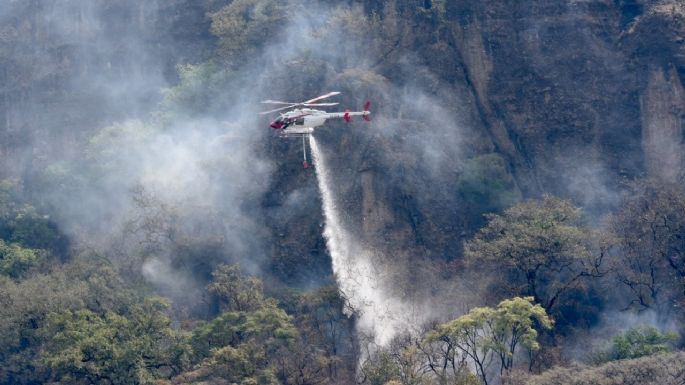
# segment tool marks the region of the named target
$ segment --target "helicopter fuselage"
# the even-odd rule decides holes
[[[284,130],[280,133],[283,135],[304,135],[313,133],[314,129],[324,124],[329,117],[330,114],[324,111],[305,108],[306,109],[296,109],[283,114],[269,126],[275,129]]]
[[[276,130],[282,130],[281,135],[289,136],[292,135],[307,135],[313,133],[316,128],[323,125],[329,119],[343,118],[347,121],[353,116],[366,116],[369,114],[368,110],[357,112],[351,112],[351,111],[330,113],[325,111],[306,108],[301,109],[297,109],[284,113],[276,120],[269,125]]]
[[[347,123],[351,122],[353,116],[361,116],[366,122],[370,121],[370,103],[368,100],[364,105],[363,111],[357,111],[353,112],[348,109],[343,112],[338,112],[330,113],[325,111],[308,108],[297,108],[280,114],[278,118],[269,124],[275,130],[283,137],[301,137],[303,146],[303,164],[304,168],[308,168],[306,145],[306,139],[314,132],[316,128],[322,126],[327,120],[337,118],[345,120]],[[329,92],[329,93],[301,103],[293,103],[271,100],[265,101],[261,103],[283,105],[286,107],[281,107],[271,110],[262,112],[259,114],[264,115],[298,106],[330,106],[339,104],[337,103],[317,103],[321,100],[338,94],[341,92]]]

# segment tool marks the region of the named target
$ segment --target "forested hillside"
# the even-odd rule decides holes
[[[176,0],[166,1],[104,0],[0,1],[0,384],[206,384],[279,385],[682,384],[685,379],[685,128],[685,4],[679,0],[346,0]],[[330,111],[359,110],[370,100],[372,121],[329,121],[304,144],[313,168],[302,169],[302,141],[278,136],[268,125],[278,114],[259,115],[265,99],[298,101],[340,90]]]

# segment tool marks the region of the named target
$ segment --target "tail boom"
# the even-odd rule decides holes
[[[370,117],[369,117],[371,113],[369,109],[370,107],[370,102],[368,101],[364,104],[363,111],[351,111],[348,109],[343,112],[331,113],[327,113],[327,119],[331,119],[342,118],[347,122],[351,122],[353,116],[361,116],[365,121],[370,121]]]

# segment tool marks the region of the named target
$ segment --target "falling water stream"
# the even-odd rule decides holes
[[[344,227],[340,214],[335,202],[330,171],[315,138],[310,135],[310,145],[322,201],[325,220],[324,235],[332,261],[332,266],[339,288],[358,317],[357,334],[369,337],[369,341],[383,347],[399,332],[406,329],[407,323],[403,316],[408,308],[401,300],[388,296],[384,282],[384,268],[373,263],[375,259],[372,252],[364,247],[359,240]]]

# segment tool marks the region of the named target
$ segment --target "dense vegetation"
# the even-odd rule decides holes
[[[652,126],[678,127],[681,142],[685,106],[674,98],[682,96],[685,8],[676,1],[592,1],[576,15],[560,2],[536,2],[534,7],[499,1],[308,1],[244,0],[148,2],[64,0],[55,5],[40,1],[0,4],[0,123],[0,384],[158,384],[325,385],[358,383],[371,385],[586,384],[676,384],[685,381],[685,195],[681,172],[660,172],[673,158],[654,156],[654,145],[676,155],[679,149],[653,139]],[[338,287],[322,231],[324,220],[314,174],[299,170],[299,146],[266,135],[255,105],[262,98],[302,99],[329,89],[344,90],[342,102],[354,106],[365,96],[374,99],[374,122],[370,129],[328,130],[320,134],[334,166],[340,209],[360,240],[389,259],[387,290],[399,298],[438,303],[420,323],[399,331],[387,345],[379,346],[357,326],[362,315]],[[646,129],[619,127],[619,115],[638,125],[640,104]],[[514,45],[535,46],[531,65]],[[565,27],[574,34],[566,53],[554,47],[565,39]],[[594,51],[575,47],[582,38],[597,44]],[[596,169],[585,163],[594,157],[603,161]],[[529,25],[538,11],[547,17]],[[578,23],[554,30],[554,23]],[[572,65],[573,74],[556,75]]]

